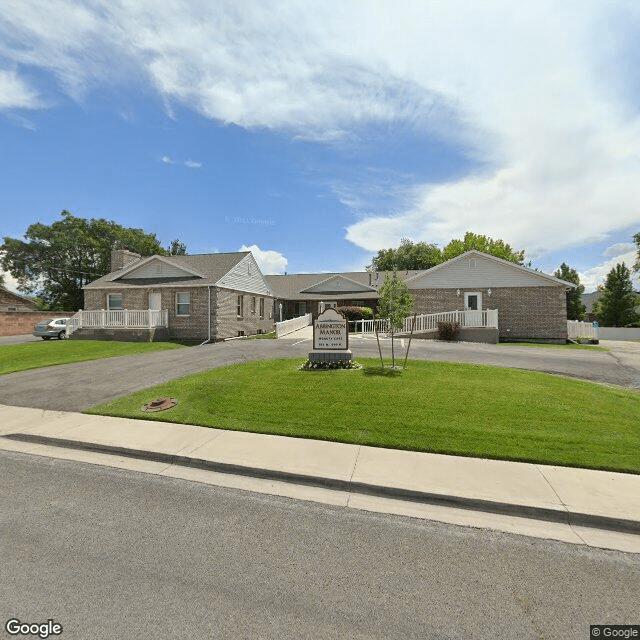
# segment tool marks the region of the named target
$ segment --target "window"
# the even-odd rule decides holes
[[[254,295],[251,299],[251,313],[254,314],[256,313],[256,298]]]
[[[176,315],[181,316],[186,316],[190,315],[190,292],[180,292],[176,294]]]
[[[8,307],[7,311],[17,311],[17,307]]]
[[[259,307],[259,316],[261,319],[264,318],[265,307],[264,298],[260,298]]]
[[[122,294],[108,294],[108,298],[107,305],[108,310],[120,310],[124,309],[123,304]]]
[[[237,316],[239,317],[243,317],[243,295],[238,295],[237,298]]]
[[[464,296],[465,310],[472,311],[478,311],[482,309],[482,292],[465,292]]]
[[[470,259],[469,262],[469,269],[477,269],[477,259]]]

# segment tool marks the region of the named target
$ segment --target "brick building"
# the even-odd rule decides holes
[[[453,311],[485,311],[489,309],[498,311],[498,338],[503,341],[524,340],[547,342],[563,342],[567,337],[566,290],[576,285],[478,251],[472,250],[428,270],[414,271],[398,271],[396,275],[404,280],[414,297],[414,313],[431,314]],[[276,317],[282,304],[283,320],[307,313],[318,314],[321,302],[326,306],[360,305],[376,308],[379,295],[378,291],[384,280],[385,273],[369,272],[281,275],[265,276],[276,300]]]
[[[148,340],[171,339],[221,340],[225,338],[269,332],[273,329],[273,296],[251,252],[208,254],[189,256],[152,256],[144,258],[127,250],[115,250],[112,254],[112,272],[84,287],[85,309],[76,316],[70,334],[72,338],[99,338]]]

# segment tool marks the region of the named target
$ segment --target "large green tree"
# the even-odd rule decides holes
[[[634,293],[629,270],[624,263],[619,263],[608,274],[602,295],[594,307],[593,312],[603,326],[622,327],[638,321],[639,317],[634,308],[638,305],[638,296]]]
[[[435,245],[422,242],[414,243],[407,238],[403,238],[398,248],[381,249],[367,268],[374,271],[413,270],[428,269],[442,262],[442,256],[440,250]]]
[[[395,367],[394,335],[396,331],[402,329],[405,318],[411,314],[413,307],[413,297],[404,281],[395,274],[393,276],[386,274],[383,284],[379,287],[378,313],[380,318],[385,318],[389,320],[390,326],[392,353],[392,366]]]
[[[170,251],[163,248],[155,234],[149,234],[140,229],[123,227],[115,222],[104,219],[87,219],[76,217],[67,211],[62,211],[61,218],[50,225],[36,223],[29,226],[23,240],[5,237],[0,249],[1,256],[0,265],[16,279],[21,290],[36,294],[49,308],[68,311],[74,311],[83,307],[82,286],[110,272],[111,250],[119,248],[125,248],[145,256],[157,254],[166,255]],[[175,240],[171,247],[176,253],[185,246]]]
[[[572,320],[584,320],[586,308],[582,302],[581,297],[584,292],[584,285],[580,284],[578,272],[563,262],[560,266],[554,273],[554,277],[579,285],[575,288],[569,289],[566,294],[567,314],[567,319]]]
[[[463,239],[454,239],[441,249],[434,245],[423,242],[414,243],[406,237],[402,239],[399,247],[395,248],[380,249],[367,268],[376,271],[411,270],[428,269],[465,252],[474,249],[522,265],[525,259],[525,252],[516,250],[502,240],[495,240],[487,236],[467,232]]]
[[[500,239],[494,239],[488,236],[467,232],[462,240],[458,239],[454,239],[442,249],[442,256],[444,261],[449,260],[467,251],[474,249],[494,256],[514,263],[522,265],[525,259],[525,250],[514,250],[511,246]]]
[[[637,257],[636,261],[634,265],[634,270],[636,271],[640,271],[640,231],[639,233],[634,234],[633,239],[637,246]]]

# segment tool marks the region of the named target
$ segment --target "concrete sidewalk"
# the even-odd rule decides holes
[[[368,510],[399,514],[640,553],[640,476],[599,471],[411,452],[149,421],[133,420],[0,405],[0,449],[98,464]]]

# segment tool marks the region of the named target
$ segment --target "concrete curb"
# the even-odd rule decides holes
[[[347,492],[481,512],[539,520],[624,533],[640,534],[640,521],[555,509],[516,504],[451,495],[418,491],[390,486],[372,484],[319,476],[314,476],[270,469],[225,463],[175,454],[169,454],[109,445],[21,433],[14,433],[1,436],[6,439],[22,442],[115,455],[137,459],[205,470],[226,474],[237,475]]]

